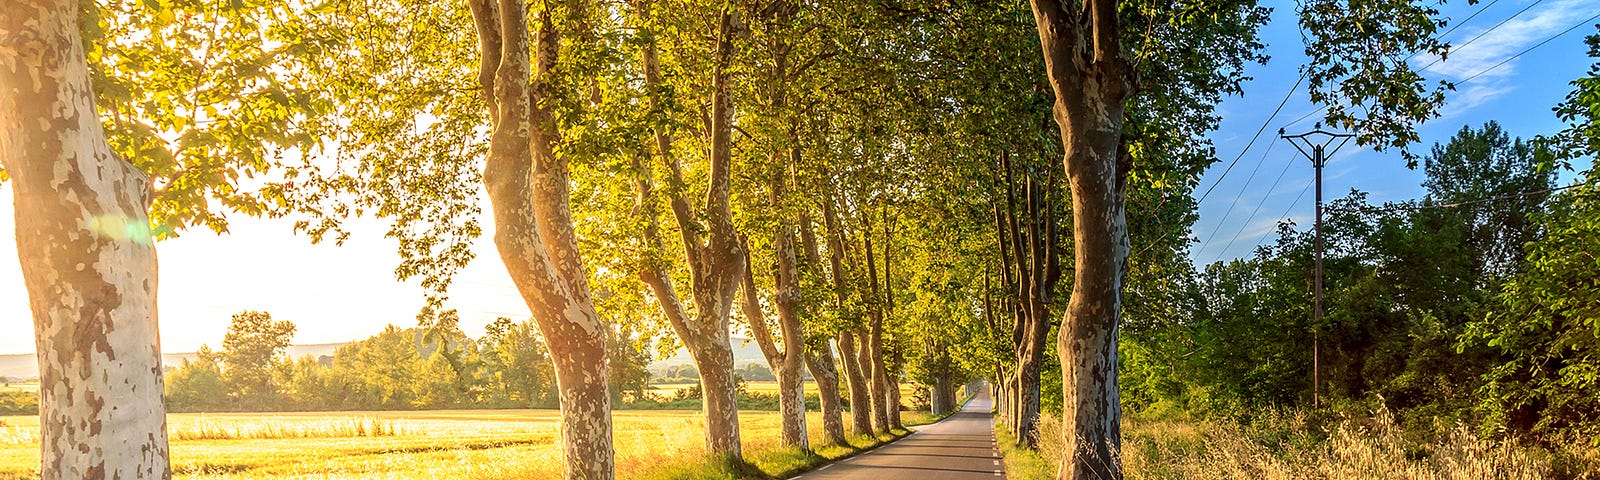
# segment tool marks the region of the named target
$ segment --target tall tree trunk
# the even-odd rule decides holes
[[[946,414],[954,412],[961,407],[957,392],[958,386],[954,384],[951,372],[946,371],[938,380],[938,384],[939,394],[941,401],[945,406],[945,410],[940,414]]]
[[[1014,369],[1007,390],[1009,426],[1017,444],[1032,448],[1037,445],[1037,426],[1039,414],[1040,378],[1050,327],[1049,302],[1059,278],[1059,256],[1057,252],[1057,235],[1053,169],[1047,171],[1043,182],[1026,171],[1017,178],[1008,152],[1002,152],[1000,160],[1005,188],[1005,210],[995,208],[997,234],[1000,238],[1003,280],[1011,298],[1008,305],[1014,319],[1010,337],[1015,354]],[[1020,205],[1018,198],[1019,182],[1022,192]]]
[[[736,460],[740,458],[740,434],[738,428],[737,382],[734,371],[732,350],[728,347],[726,332],[718,342],[714,336],[697,338],[694,343],[697,347],[690,347],[691,354],[700,372],[703,397],[703,412],[706,417],[706,447],[709,454]]]
[[[899,385],[899,373],[898,371],[891,374],[888,389],[889,400],[887,401],[888,409],[889,421],[892,428],[904,430],[905,428],[901,417],[902,395]]]
[[[928,392],[930,413],[937,416],[947,412],[949,407],[945,402],[942,390],[943,386],[948,383],[947,372],[942,368],[932,368],[931,374],[934,380],[928,387]],[[938,358],[939,349],[932,340],[924,340],[924,349],[928,358]]]
[[[156,301],[158,272],[147,212],[151,199],[151,182],[142,172],[112,152],[100,124],[78,22],[78,2],[62,0],[18,0],[0,9],[0,160],[13,181],[18,255],[34,320],[40,377],[41,478],[170,478]]]
[[[1137,81],[1123,48],[1116,2],[1111,0],[1087,0],[1082,7],[1065,8],[1058,0],[1032,0],[1032,4],[1055,102],[1053,110],[1064,148],[1064,163],[1072,194],[1075,250],[1075,280],[1067,311],[1057,340],[1063,376],[1065,449],[1073,458],[1063,462],[1057,476],[1062,479],[1121,478],[1120,451],[1120,410],[1117,345],[1122,280],[1129,252],[1125,205],[1125,182],[1129,159],[1120,151],[1124,104]]]
[[[471,6],[480,42],[481,62],[479,80],[492,115],[490,147],[483,174],[495,222],[494,241],[512,279],[531,312],[554,359],[562,413],[562,444],[565,460],[564,477],[570,480],[611,479],[614,475],[614,466],[605,340],[608,328],[595,311],[573,228],[569,202],[567,158],[556,154],[561,137],[551,112],[539,105],[552,88],[545,81],[555,63],[562,37],[548,11],[539,12],[536,59],[530,59],[529,22],[525,3],[514,0],[471,0]]]
[[[781,228],[775,239],[776,253],[779,260],[776,273],[778,289],[776,301],[783,344],[780,349],[775,343],[761,308],[752,269],[746,269],[743,279],[744,300],[741,307],[751,328],[752,335],[769,366],[776,376],[779,389],[780,445],[809,450],[806,424],[802,367],[804,363],[804,345],[798,311],[800,296],[793,243],[786,228]]]
[[[834,445],[846,445],[847,441],[842,419],[842,409],[839,384],[840,376],[827,337],[820,337],[807,349],[806,364],[818,387],[820,408],[823,419],[823,432]]]
[[[893,369],[889,369],[888,359],[882,360],[887,376],[887,414],[891,428],[905,430],[904,426],[901,420],[901,392],[899,387],[901,375],[904,367],[903,352],[897,348],[892,351]],[[883,317],[886,322],[893,315],[895,307],[892,278],[892,258],[893,235],[892,224],[885,209],[884,218],[884,227],[885,239],[883,249],[884,295],[884,312]],[[879,338],[879,348],[883,349],[883,340]]]
[[[864,344],[858,351],[856,333],[848,329],[837,333],[837,341],[850,393],[850,406],[852,418],[852,434],[867,435],[873,431],[871,421],[871,403],[868,383],[870,374],[861,359],[866,349]],[[850,289],[846,280],[845,261],[846,235],[834,206],[834,184],[828,179],[824,188],[823,208],[825,225],[828,231],[829,252],[832,281],[835,289],[836,301],[835,309],[843,316],[849,309]],[[845,319],[853,324],[860,318],[849,318]]]
[[[869,366],[874,427],[881,432],[890,432],[894,426],[890,423],[889,407],[889,380],[885,362],[885,352],[883,348],[883,333],[884,311],[877,284],[878,280],[875,254],[871,237],[870,224],[864,236],[864,243],[869,275],[871,302],[868,328],[864,341],[865,347],[864,366]]]
[[[830,442],[836,445],[843,445],[847,444],[842,419],[842,409],[839,385],[840,375],[836,365],[828,336],[812,332],[805,346],[805,363],[818,387],[820,408],[823,419],[823,430]],[[802,244],[805,251],[805,266],[815,272],[820,270],[821,257],[809,211],[800,214],[800,231]]]
[[[852,433],[859,435],[864,435],[873,433],[871,409],[871,396],[868,381],[869,375],[865,373],[861,359],[862,355],[856,347],[857,332],[847,331],[840,332],[837,340],[850,392],[850,406],[852,419],[851,428]]]
[[[686,191],[681,168],[671,154],[671,138],[666,127],[657,128],[657,154],[665,160],[668,173],[670,206],[678,223],[696,308],[691,318],[677,294],[664,262],[647,260],[638,275],[651,288],[673,328],[688,349],[700,372],[706,419],[706,445],[708,454],[732,460],[741,460],[736,385],[728,328],[730,311],[747,266],[745,252],[732,221],[730,203],[732,107],[728,66],[733,52],[734,16],[726,7],[719,15],[713,59],[713,85],[709,131],[709,186],[701,214],[697,215],[682,194]],[[643,215],[647,215],[646,244],[657,253],[665,250],[659,231],[649,167],[640,168],[639,195]],[[646,45],[644,63],[647,85],[653,87],[661,83],[654,45]],[[659,102],[652,92],[651,104]],[[709,225],[699,224],[702,216]]]

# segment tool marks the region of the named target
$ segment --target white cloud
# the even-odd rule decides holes
[[[1467,112],[1485,103],[1511,92],[1514,88],[1507,80],[1498,78],[1491,81],[1483,81],[1482,78],[1457,87],[1457,92],[1451,96],[1449,101],[1439,112],[1441,120],[1447,120]]]
[[[1591,0],[1566,0],[1524,13],[1492,30],[1486,30],[1494,24],[1474,27],[1463,27],[1460,33],[1447,40],[1453,46],[1442,62],[1437,56],[1426,54],[1417,56],[1412,62],[1433,76],[1463,83],[1458,85],[1458,92],[1450,97],[1450,103],[1441,114],[1445,117],[1456,115],[1513,91],[1509,81],[1516,73],[1517,60],[1507,60],[1538,42],[1572,26],[1573,20],[1589,17],[1600,11],[1600,4]]]

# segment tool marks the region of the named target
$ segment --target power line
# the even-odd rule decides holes
[[[1249,141],[1244,149],[1232,161],[1222,174],[1217,179],[1202,195],[1196,202],[1197,205],[1203,202],[1228,174],[1237,163],[1249,150],[1275,117],[1280,113],[1282,109],[1307,76],[1307,73],[1302,73],[1300,77],[1294,85],[1285,95],[1273,112],[1262,124]]]
[[[1251,183],[1278,140],[1278,138],[1274,138],[1263,154],[1247,180],[1241,188],[1239,193],[1235,198],[1242,198]],[[1231,205],[1217,222],[1219,228],[1230,217],[1233,209]],[[1213,230],[1212,234],[1202,245],[1201,249],[1204,250],[1217,236],[1218,230]]]
[[[1501,0],[1493,0],[1482,7],[1465,19],[1453,26],[1445,32],[1435,37],[1437,39],[1442,39],[1452,33],[1457,29],[1469,22],[1477,16],[1500,1]],[[1422,52],[1420,50],[1412,55],[1414,56]]]
[[[1249,226],[1251,221],[1261,209],[1265,202],[1256,203],[1256,206],[1224,248],[1220,251],[1227,252],[1235,242]],[[1287,162],[1277,178],[1267,190],[1269,195],[1283,179],[1289,169],[1293,164],[1293,162]],[[1304,189],[1300,194],[1304,196]]]
[[[1517,12],[1478,34],[1460,45],[1451,46],[1452,50],[1464,47],[1479,39],[1542,2],[1544,0],[1537,0]],[[1494,0],[1478,10],[1460,23],[1441,34],[1435,37],[1435,41],[1440,40],[1471,20],[1499,1]],[[1326,110],[1328,106],[1322,106],[1317,109],[1307,113],[1284,125],[1285,128],[1293,126],[1316,114]],[[1444,60],[1442,55],[1427,65],[1416,70],[1424,70]],[[1418,50],[1406,58],[1405,62],[1422,53],[1424,50]],[[1485,72],[1481,72],[1467,79],[1475,78]],[[1468,80],[1464,80],[1460,83],[1464,83]]]
[[[1466,83],[1515,59],[1560,37],[1590,22],[1600,18],[1600,13],[1599,13],[1551,37],[1508,58],[1461,81],[1461,83]]]
[[[1490,32],[1500,27],[1541,3],[1544,0],[1537,0],[1498,23],[1459,45],[1451,46],[1452,50],[1463,48],[1486,35]],[[1434,65],[1444,61],[1444,56],[1440,56],[1433,61],[1419,70],[1425,70]]]
[[[1304,198],[1306,192],[1310,190],[1312,184],[1308,183],[1297,196],[1294,201],[1291,202],[1289,206],[1279,218],[1279,223],[1287,220],[1290,218],[1290,214],[1298,204],[1300,200]],[[1252,249],[1253,250],[1261,246],[1268,237],[1263,235]],[[1222,260],[1220,254],[1217,260],[1218,261]]]

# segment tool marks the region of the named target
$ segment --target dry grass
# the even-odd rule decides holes
[[[292,422],[269,418],[256,422],[218,421],[202,417],[197,421],[181,427],[169,429],[169,439],[176,441],[207,440],[332,438],[394,436],[404,434],[394,420],[381,419],[369,417],[331,419],[319,422]]]
[[[1600,479],[1600,455],[1594,448],[1572,447],[1553,450],[1482,438],[1465,426],[1450,429],[1448,434],[1429,440],[1411,440],[1386,412],[1379,412],[1374,418],[1342,422],[1324,432],[1309,424],[1303,415],[1267,415],[1250,426],[1227,422],[1202,422],[1159,420],[1129,420],[1124,423],[1123,465],[1128,479],[1409,479],[1456,480],[1502,479],[1510,480],[1575,479]],[[1059,418],[1047,417],[1040,424],[1041,442],[1039,452],[1007,451],[1008,476],[1014,480],[1052,479],[1064,451]]]
[[[553,410],[448,410],[444,411],[241,414],[171,414],[168,418],[175,478],[231,480],[282,479],[541,479],[560,478],[559,413]],[[613,415],[618,478],[640,480],[712,479],[725,477],[702,470],[704,419],[699,411],[618,411]],[[813,455],[777,446],[779,419],[775,412],[740,412],[744,454],[760,471],[774,475],[811,467],[830,458],[844,457],[891,438],[853,437],[849,446],[821,447],[820,414],[810,413],[809,423],[817,451]],[[0,479],[36,478],[39,455],[37,416],[0,417]],[[925,422],[927,414],[904,412],[907,424]]]

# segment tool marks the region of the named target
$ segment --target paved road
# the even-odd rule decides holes
[[[936,424],[918,427],[915,433],[893,443],[797,477],[791,480],[990,480],[1005,478],[992,427],[991,400],[986,389],[959,412]]]

